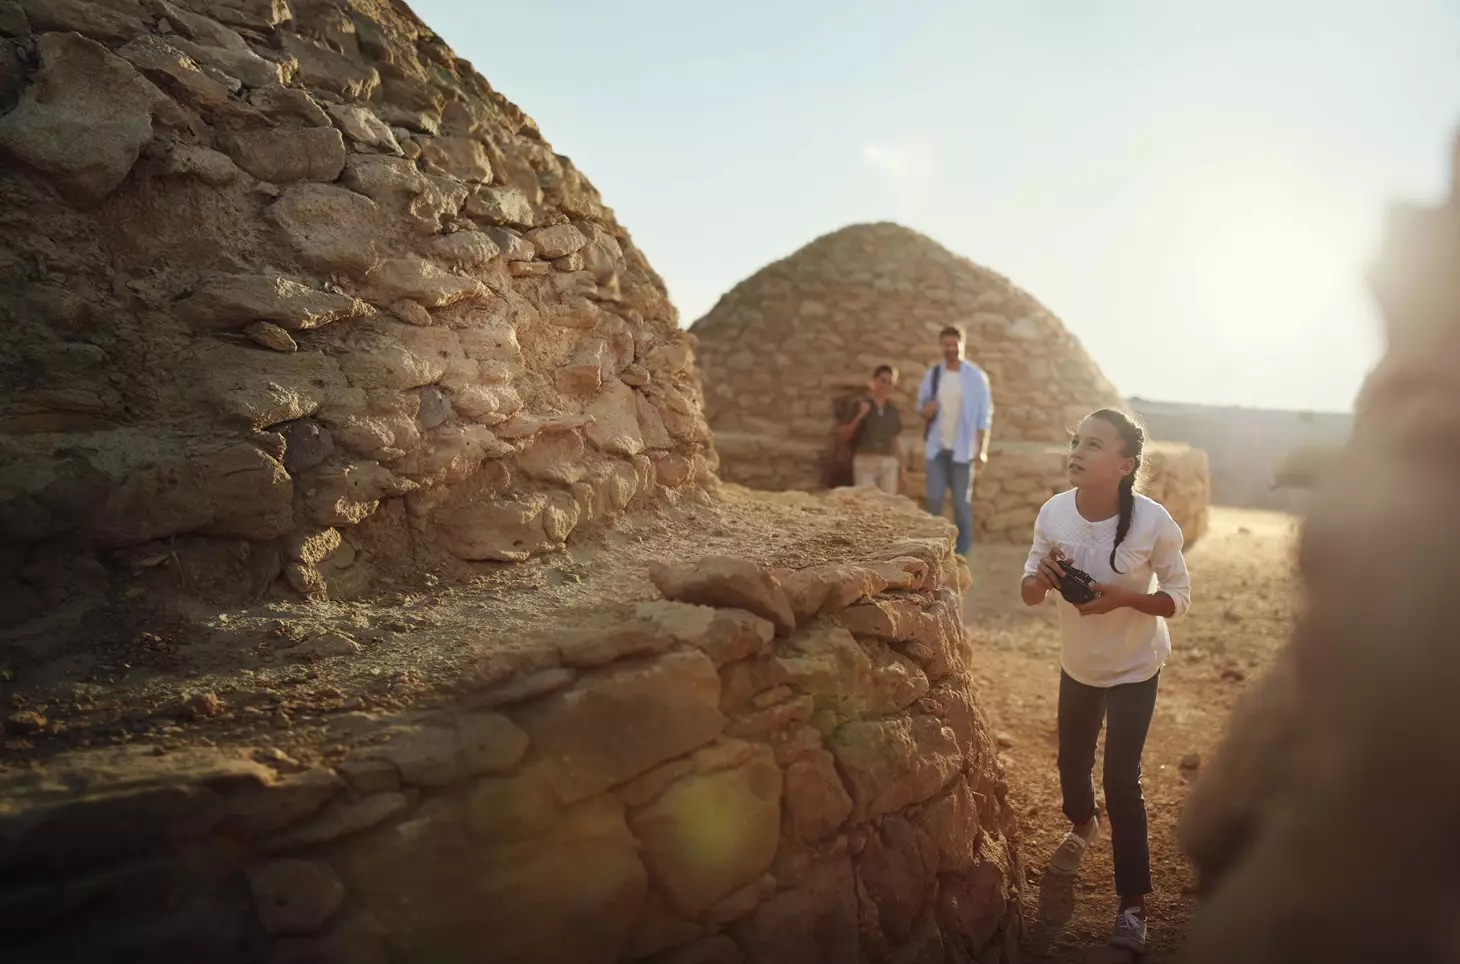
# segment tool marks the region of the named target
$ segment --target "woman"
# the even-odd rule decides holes
[[[1145,895],[1151,891],[1146,812],[1140,784],[1142,751],[1154,709],[1159,673],[1172,648],[1166,619],[1186,613],[1191,598],[1181,530],[1162,505],[1133,491],[1143,457],[1144,431],[1122,412],[1102,408],[1085,418],[1071,439],[1068,473],[1073,488],[1052,498],[1040,509],[1021,587],[1023,602],[1038,606],[1052,589],[1058,593],[1062,560],[1092,576],[1097,597],[1077,607],[1060,599],[1062,650],[1058,710],[1059,770],[1064,812],[1073,827],[1051,857],[1050,871],[1072,875],[1100,829],[1091,779],[1099,729],[1108,716],[1103,784],[1112,840],[1119,911],[1110,944],[1140,953],[1146,942]]]
[[[876,367],[866,395],[857,400],[858,408],[850,420],[838,429],[839,438],[851,447],[855,487],[875,487],[891,495],[899,495],[904,479],[901,436],[902,424],[899,409],[890,401],[897,382],[898,372],[892,365],[883,364]]]

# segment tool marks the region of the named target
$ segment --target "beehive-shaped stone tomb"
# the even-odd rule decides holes
[[[910,494],[920,498],[923,486],[920,428],[913,404],[918,382],[937,356],[937,332],[951,324],[966,330],[968,357],[989,373],[996,415],[990,461],[975,482],[975,526],[980,539],[1027,539],[1037,508],[1065,485],[1063,448],[1069,428],[1095,407],[1122,407],[1122,399],[1079,342],[1046,308],[1005,278],[956,255],[927,237],[892,223],[854,225],[822,237],[738,284],[693,326],[704,387],[706,412],[713,430],[722,479],[765,489],[817,489],[827,485],[835,406],[865,386],[875,365],[892,363],[903,374],[895,398],[905,415]],[[1149,449],[1146,492],[1166,504],[1192,541],[1204,530],[1207,504],[1205,455],[1181,445],[1159,444]]]
[[[220,587],[262,594],[281,578],[302,594],[361,595],[377,570],[485,560],[514,561],[561,546],[574,530],[708,480],[697,377],[662,285],[589,183],[543,141],[532,122],[470,70],[459,71],[445,44],[418,24],[402,39],[332,3],[300,4],[289,31],[284,3],[8,3],[7,32],[32,31],[0,58],[0,156],[5,162],[0,269],[6,373],[0,419],[0,539],[15,562],[6,598],[38,610],[61,588],[39,570],[105,552],[142,561],[163,552]],[[405,23],[396,4],[362,5]]]

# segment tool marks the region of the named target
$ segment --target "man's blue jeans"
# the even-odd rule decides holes
[[[964,556],[970,551],[972,540],[972,525],[971,492],[972,479],[971,462],[953,462],[953,451],[944,448],[937,456],[926,461],[926,499],[928,512],[941,517],[945,495],[951,491],[952,504],[955,524],[957,528],[956,552]]]

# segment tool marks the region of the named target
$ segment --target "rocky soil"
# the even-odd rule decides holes
[[[1277,513],[1215,508],[1209,533],[1187,556],[1193,579],[1193,608],[1187,618],[1173,624],[1173,655],[1165,670],[1143,764],[1156,892],[1150,897],[1151,945],[1145,960],[1151,964],[1175,961],[1195,906],[1195,875],[1179,849],[1176,827],[1183,803],[1224,734],[1232,707],[1253,680],[1262,677],[1287,641],[1295,613],[1296,586],[1293,567],[1296,519]],[[1015,592],[1024,550],[1005,546],[981,546],[973,553],[973,587],[965,599],[974,641],[974,672],[985,708],[1000,737],[1012,795],[1022,821],[1023,864],[1026,869],[1025,918],[1029,931],[1022,959],[1028,962],[1124,961],[1100,946],[1114,921],[1113,873],[1107,832],[1089,855],[1073,886],[1041,873],[1050,854],[1069,827],[1061,812],[1057,769],[1056,707],[1059,645],[1055,604],[1027,610]],[[1103,806],[1097,758],[1096,787]]]

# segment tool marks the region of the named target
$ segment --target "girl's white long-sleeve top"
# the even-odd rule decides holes
[[[1163,505],[1137,493],[1130,527],[1115,556],[1120,573],[1111,568],[1110,559],[1118,518],[1089,523],[1076,508],[1076,489],[1052,497],[1040,510],[1035,525],[1033,542],[1025,567],[1025,576],[1036,573],[1040,559],[1057,545],[1071,563],[1101,583],[1117,585],[1136,593],[1164,592],[1173,599],[1176,617],[1186,613],[1190,605],[1190,580],[1182,552],[1184,535]],[[1062,637],[1061,666],[1075,680],[1090,686],[1107,687],[1147,680],[1162,668],[1172,649],[1166,619],[1124,608],[1100,615],[1083,616],[1055,592],[1060,610]]]

